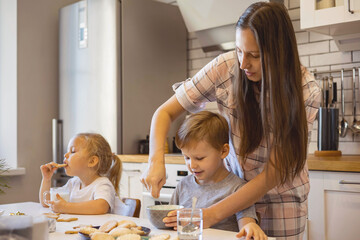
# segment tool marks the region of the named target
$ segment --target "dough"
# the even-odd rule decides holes
[[[84,227],[80,228],[79,232],[84,234],[89,235],[95,232],[99,232],[99,230],[95,228],[89,227]]]
[[[121,236],[123,235],[132,233],[132,231],[130,229],[121,227],[117,227],[113,229],[108,233],[112,236],[115,237]]]
[[[107,233],[111,231],[113,229],[117,227],[118,223],[116,220],[111,220],[109,221],[108,221],[102,225],[100,226],[99,231]]]
[[[115,240],[112,236],[106,233],[102,232],[94,232],[96,233],[92,233],[91,236],[91,240]]]
[[[161,235],[156,235],[150,238],[150,240],[168,240],[170,239],[170,235],[168,234],[159,234]]]
[[[136,227],[137,225],[136,223],[130,220],[123,220],[118,222],[118,227],[122,227],[127,228]]]
[[[116,240],[141,240],[141,239],[140,235],[134,234],[125,234],[127,235],[123,235],[117,238]]]

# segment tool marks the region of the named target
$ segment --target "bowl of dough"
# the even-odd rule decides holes
[[[163,220],[167,215],[170,211],[176,210],[184,208],[183,206],[179,205],[154,205],[146,207],[146,210],[148,218],[152,224],[153,225],[157,228],[160,229],[165,229],[170,227],[166,227],[164,222],[163,221]]]

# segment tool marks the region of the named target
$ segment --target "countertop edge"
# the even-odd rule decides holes
[[[312,154],[309,154],[307,159],[308,169],[318,171],[328,171],[351,172],[360,172],[360,155],[345,155],[334,157],[317,157]],[[129,163],[148,163],[148,155],[144,154],[126,154],[124,155],[118,155],[122,162]],[[169,155],[165,155],[165,163],[170,164],[185,164],[184,159],[181,154],[177,155],[171,154]]]

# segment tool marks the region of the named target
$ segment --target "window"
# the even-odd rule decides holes
[[[0,158],[5,158],[7,163],[10,168],[17,168],[17,0],[0,0],[0,78]]]

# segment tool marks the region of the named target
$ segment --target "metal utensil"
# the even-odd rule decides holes
[[[345,137],[347,132],[348,127],[348,123],[345,119],[344,117],[345,107],[344,90],[344,69],[341,69],[341,95],[342,113],[342,119],[340,125],[340,129],[339,127],[340,132],[339,133],[340,137]]]
[[[322,81],[321,84],[322,82],[321,93],[322,97],[321,101],[321,105],[319,106],[324,107],[325,107],[325,79],[323,76],[321,80]]]
[[[356,70],[357,69],[353,68],[353,77],[352,75],[353,81],[353,114],[354,118],[353,123],[351,127],[352,131],[355,133],[360,132],[360,120],[359,122],[356,118],[356,91],[355,87],[356,81]]]
[[[329,97],[329,107],[332,107],[333,91],[333,87],[332,89],[333,85],[333,77],[331,76],[330,75],[328,83]]]
[[[329,83],[327,75],[325,78],[325,90],[324,88],[325,96],[325,108],[328,108],[329,100]]]
[[[337,83],[335,82],[333,82],[332,91],[333,89],[332,102],[332,107],[336,108],[337,96]]]
[[[190,223],[183,228],[182,230],[183,232],[187,232],[187,233],[196,231],[198,228],[198,226],[194,224],[193,223],[192,221],[193,217],[193,213],[196,205],[197,199],[198,198],[194,197],[192,199],[192,209],[191,214]]]

